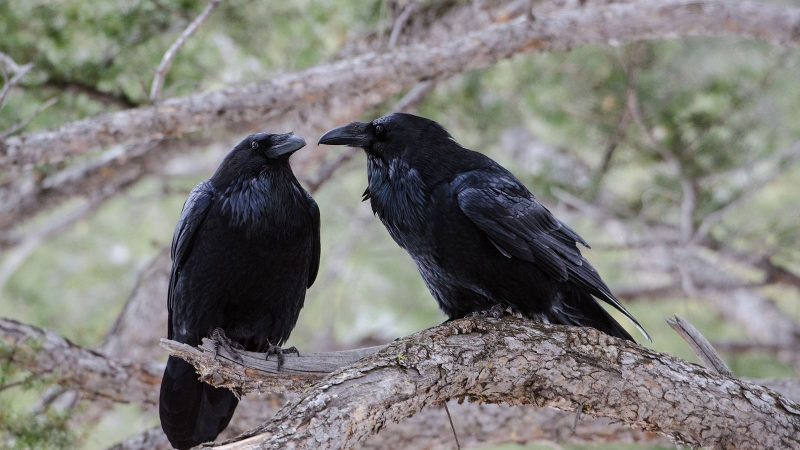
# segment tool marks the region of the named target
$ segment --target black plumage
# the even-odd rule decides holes
[[[634,340],[595,300],[605,301],[626,315],[647,335],[638,323],[611,292],[596,271],[580,253],[577,244],[588,245],[577,233],[552,215],[514,175],[487,156],[462,147],[435,121],[408,114],[394,113],[367,123],[356,122],[330,131],[321,138],[320,143],[364,148],[368,159],[368,186],[364,195],[394,240],[411,255],[429,289],[443,311],[452,319],[498,307],[511,309],[528,317],[559,324],[593,327],[613,336]]]
[[[248,136],[229,153],[211,178],[195,187],[188,197],[175,230],[172,245],[172,269],[168,298],[168,338],[195,346],[205,337],[215,335],[221,342],[256,352],[280,352],[279,346],[287,340],[296,322],[308,288],[316,277],[320,258],[319,211],[317,205],[295,178],[288,161],[290,154],[306,145],[302,139],[291,134],[259,134]],[[162,379],[159,407],[162,428],[175,448],[187,448],[212,440],[227,426],[239,401],[232,392],[202,383],[192,366],[178,358],[170,357]]]

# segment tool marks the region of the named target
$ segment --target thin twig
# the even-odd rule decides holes
[[[394,48],[396,45],[401,33],[403,28],[407,22],[414,10],[416,9],[417,3],[416,1],[411,1],[404,7],[399,15],[395,21],[391,32],[388,44],[388,48]]]
[[[666,322],[677,334],[687,342],[694,352],[707,367],[722,375],[733,376],[732,372],[711,344],[690,322],[675,315],[673,319],[667,319]]]
[[[444,404],[444,408],[450,425],[452,430],[456,445],[456,449],[459,450],[461,449],[461,447],[457,433],[448,407],[446,401]]]
[[[150,92],[150,102],[156,102],[161,94],[165,78],[179,50],[185,45],[188,40],[206,20],[214,10],[218,7],[222,0],[210,0],[206,7],[189,25],[181,34],[175,42],[174,42],[163,56],[161,61],[155,72]]]
[[[33,68],[32,64],[19,65],[11,58],[3,52],[0,52],[0,62],[8,68],[14,75],[9,79],[8,78],[7,71],[3,70],[4,85],[0,94],[0,110],[3,107],[8,94],[12,88],[16,86],[25,75]]]
[[[19,132],[29,125],[35,118],[47,109],[56,103],[57,103],[58,99],[54,97],[46,101],[41,105],[28,117],[20,121],[13,125],[7,130],[1,133],[0,134],[0,141]]]

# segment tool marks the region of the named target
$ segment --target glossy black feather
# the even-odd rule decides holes
[[[287,135],[258,134],[249,137],[230,152],[211,179],[199,184],[188,197],[175,230],[172,245],[173,264],[168,295],[168,338],[196,346],[216,328],[221,328],[230,339],[250,351],[264,352],[272,345],[281,345],[288,339],[303,305],[306,291],[316,277],[320,258],[319,211],[317,205],[293,175],[287,158],[291,148],[273,158],[268,152]],[[212,440],[227,426],[238,402],[232,392],[202,383],[191,366],[176,358],[169,358],[163,379],[159,407],[162,427],[175,448],[187,448]]]
[[[349,144],[364,148],[368,157],[368,186],[364,195],[395,241],[411,255],[428,287],[444,312],[452,319],[497,305],[511,308],[525,315],[555,323],[593,327],[612,335],[632,340],[631,336],[597,303],[597,299],[608,303],[639,324],[614,296],[593,267],[581,254],[577,244],[588,245],[578,234],[551,214],[515,176],[485,155],[463,148],[438,123],[408,114],[392,114],[369,123],[356,123],[328,132],[320,143]]]

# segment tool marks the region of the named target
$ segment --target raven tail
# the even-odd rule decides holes
[[[169,357],[162,381],[159,404],[159,412],[162,429],[175,449],[187,449],[205,442],[213,441],[228,424],[238,403],[237,397],[229,390],[222,388],[216,388],[200,381],[194,367],[179,358]]]
[[[632,336],[605,310],[591,294],[575,289],[554,303],[547,314],[547,318],[551,323],[584,327],[591,327],[615,337],[635,342]]]

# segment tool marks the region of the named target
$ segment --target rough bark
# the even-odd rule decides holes
[[[553,409],[524,406],[483,405],[472,403],[449,402],[448,404],[462,448],[513,443],[526,444],[537,442],[550,442],[561,444],[637,443],[669,446],[669,441],[657,433],[637,430],[605,418],[579,417],[572,413]],[[363,444],[356,447],[366,450],[399,449],[432,450],[450,450],[454,448],[454,442],[445,410],[439,407],[428,407],[415,416],[396,424],[388,424],[379,433],[368,438]],[[160,427],[154,427],[115,445],[109,450],[171,450],[170,446]],[[242,420],[237,409],[233,424],[240,425]],[[272,416],[267,415],[251,425],[255,426]]]
[[[28,371],[40,378],[48,379],[64,387],[81,391],[90,395],[125,403],[156,404],[163,365],[151,363],[126,363],[111,359],[98,352],[81,347],[54,333],[7,318],[0,318],[0,337],[2,344],[2,351],[10,364]]]
[[[158,105],[108,114],[67,124],[57,130],[33,133],[7,139],[0,150],[0,168],[6,169],[37,164],[51,164],[101,147],[173,137],[225,123],[247,122],[274,119],[300,104],[314,103],[334,92],[352,97],[377,90],[396,93],[421,80],[443,78],[459,73],[488,66],[519,53],[538,51],[561,51],[589,43],[605,44],[684,36],[738,36],[758,39],[779,45],[797,45],[800,41],[800,9],[752,2],[698,1],[672,1],[655,2],[644,1],[555,13],[540,20],[514,22],[496,26],[433,46],[421,44],[379,54],[368,54],[264,82],[168,100]]]
[[[718,448],[791,448],[800,444],[800,405],[763,386],[714,373],[700,367],[591,330],[538,324],[513,318],[499,320],[462,319],[399,340],[374,355],[332,374],[282,409],[271,422],[219,448],[344,448],[356,446],[387,424],[414,415],[428,405],[437,405],[449,399],[463,398],[482,403],[546,406],[616,420],[641,430],[662,433],[680,444]],[[247,378],[271,376],[253,369],[237,378],[221,379],[219,370],[204,374],[207,380],[242,391],[259,390],[261,383]],[[228,368],[226,358],[221,358],[215,363]],[[287,367],[296,359],[289,357]]]
[[[344,369],[341,373],[376,372],[368,378],[381,377],[386,370],[421,374],[412,377],[418,388],[412,395],[427,393],[417,400],[404,399],[398,411],[413,412],[414,407],[430,406],[413,419],[385,429],[378,435],[358,444],[365,448],[392,447],[399,442],[412,442],[415,448],[442,448],[448,446],[448,434],[434,432],[449,426],[442,411],[433,407],[449,396],[497,401],[496,397],[513,391],[511,404],[555,405],[564,409],[565,402],[584,401],[584,412],[578,422],[573,414],[528,406],[520,408],[468,404],[450,407],[456,424],[466,444],[545,441],[566,442],[660,442],[653,432],[664,430],[646,422],[660,418],[657,406],[648,406],[647,417],[632,418],[637,404],[625,405],[624,401],[634,396],[641,400],[641,383],[652,386],[654,373],[666,376],[660,365],[668,365],[672,375],[683,374],[677,391],[664,390],[664,397],[679,397],[710,383],[720,383],[732,396],[726,403],[741,408],[738,392],[746,398],[760,396],[759,405],[772,399],[790,410],[797,406],[764,390],[747,390],[754,385],[724,377],[708,380],[711,375],[696,367],[586,330],[552,329],[506,317],[500,323],[467,321],[426,331],[388,346],[326,353],[304,353],[299,357],[287,356],[286,367],[277,373],[274,359],[266,362],[260,354],[244,354],[245,368],[222,349],[215,360],[211,346],[195,349],[169,341],[168,346],[195,363],[208,381],[244,392],[269,392],[269,397],[247,395],[226,436],[266,421],[278,407],[282,397],[274,394],[291,390],[302,393],[333,370]],[[2,318],[0,330],[11,363],[70,388],[109,400],[153,406],[156,402],[161,365],[121,363],[96,352],[79,347],[53,333]],[[608,377],[622,386],[612,407],[629,419],[618,422],[619,416],[597,419],[589,416],[605,414],[602,398],[620,385],[592,392],[598,383],[609,386]],[[159,433],[150,431],[122,443],[120,448],[162,448],[167,443]],[[755,383],[767,385],[793,399],[800,397],[798,380],[762,380]],[[391,398],[398,378],[391,376],[372,386],[361,394],[380,398],[384,387]],[[540,386],[551,382],[565,383],[556,372],[559,368],[573,373],[571,383],[592,382],[577,393],[574,386]],[[624,366],[644,361],[646,377],[638,379],[636,370]],[[525,384],[543,397],[535,402],[528,393],[516,399],[526,388]],[[537,359],[536,367],[518,367],[524,357]],[[673,414],[699,407],[693,403],[681,409],[674,399]],[[363,355],[372,355],[369,372],[363,362],[354,362]],[[383,368],[373,362],[381,355],[392,364]],[[440,362],[418,360],[426,350]],[[449,382],[461,385],[464,392],[453,393]],[[444,370],[442,379],[425,379]],[[623,361],[623,368],[613,367],[612,360]],[[579,396],[600,397],[588,403]],[[563,350],[553,346],[577,343]],[[355,389],[360,389],[364,381],[356,379]],[[393,412],[394,421],[404,416],[397,411]],[[589,378],[579,379],[588,370]],[[573,430],[564,424],[577,424]],[[740,414],[748,417],[747,407]]]

